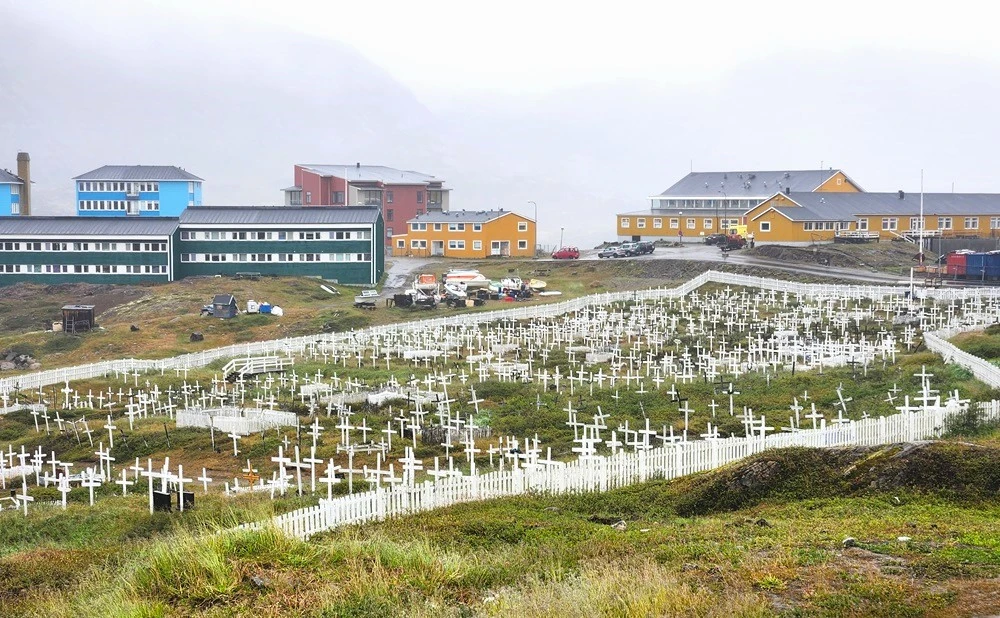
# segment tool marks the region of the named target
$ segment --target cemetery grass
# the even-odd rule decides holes
[[[994,524],[1000,513],[1000,450],[939,443],[905,453],[899,445],[855,453],[861,465],[854,465],[849,452],[790,449],[765,453],[716,471],[670,481],[653,481],[605,493],[522,497],[459,505],[426,513],[332,531],[301,543],[270,529],[212,534],[249,515],[264,516],[271,505],[245,496],[230,504],[208,499],[182,518],[147,514],[144,496],[106,499],[116,518],[113,524],[79,506],[66,513],[35,511],[2,540],[17,548],[0,556],[0,601],[9,615],[84,616],[509,616],[637,616],[660,615],[725,616],[954,616],[988,612],[1000,594],[1000,536]],[[729,481],[755,474],[762,464],[777,465],[783,473],[758,482],[752,495]],[[51,527],[73,532],[30,549],[14,540]],[[894,478],[905,470],[929,472],[890,487],[871,488],[870,479]],[[844,537],[856,538],[857,547],[844,548]],[[608,525],[623,520],[625,531]]]
[[[437,262],[420,267],[421,272],[441,273],[451,268],[477,268],[495,280],[513,273],[526,279],[537,276],[548,281],[548,289],[564,292],[561,296],[533,298],[525,303],[488,302],[483,308],[450,309],[442,306],[435,310],[385,308],[380,304],[374,312],[353,308],[353,296],[362,288],[332,284],[341,294],[332,296],[318,287],[324,282],[308,278],[264,278],[257,281],[216,278],[192,278],[163,285],[131,286],[73,284],[48,286],[25,284],[7,287],[0,299],[0,351],[9,350],[36,358],[45,369],[123,358],[157,359],[239,343],[355,329],[382,324],[445,316],[458,312],[486,311],[532,304],[554,303],[594,293],[640,289],[661,285],[676,285],[710,268],[768,277],[767,269],[674,260],[644,261],[533,262],[516,260],[508,262]],[[244,315],[225,321],[198,314],[216,293],[233,293],[242,309],[249,298],[282,306],[285,316]],[[60,306],[70,303],[95,304],[100,329],[79,336],[44,331],[45,324],[60,319]],[[782,272],[774,275],[809,282],[821,280],[815,277],[798,277]],[[190,342],[192,332],[203,333],[204,341]],[[16,375],[11,370],[0,375]]]

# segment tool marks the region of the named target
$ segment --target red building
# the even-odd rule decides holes
[[[381,166],[357,165],[320,165],[298,164],[294,166],[294,186],[284,189],[286,206],[335,206],[376,205],[382,208],[387,238],[406,229],[406,222],[418,215],[433,211],[448,212],[450,189],[443,187],[443,180],[425,174]]]

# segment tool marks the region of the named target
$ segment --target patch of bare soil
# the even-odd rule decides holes
[[[796,247],[772,244],[762,245],[746,250],[744,254],[795,263],[811,263],[839,267],[891,268],[908,267],[915,263],[917,249],[910,243],[888,241],[877,243],[832,245],[828,244],[809,247]]]

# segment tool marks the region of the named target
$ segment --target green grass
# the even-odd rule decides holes
[[[959,484],[961,490],[941,491],[920,487],[871,488],[865,480],[898,475],[903,467],[927,470],[944,463],[973,477],[993,475],[1000,453],[990,448],[988,457],[973,460],[947,446],[933,446],[937,465],[920,458],[894,458],[898,448],[874,451],[886,460],[860,470],[839,457],[802,449],[760,454],[745,464],[670,482],[654,481],[601,494],[523,497],[459,505],[426,513],[332,531],[302,543],[270,530],[212,533],[240,517],[265,515],[271,505],[242,496],[229,511],[221,500],[207,500],[183,516],[145,513],[143,499],[113,499],[115,525],[110,528],[75,507],[74,535],[42,542],[22,542],[0,558],[0,599],[9,615],[86,616],[185,615],[230,616],[637,616],[660,615],[725,616],[959,616],[987,602],[1000,576],[1000,503],[994,489]],[[690,496],[720,493],[718,482],[771,459],[790,468],[766,499],[732,509],[730,504],[708,505],[701,514],[683,515]],[[836,490],[812,487],[808,463],[849,480]],[[49,528],[60,515],[37,509],[24,521],[30,530]],[[628,528],[622,533],[604,523],[610,518],[627,520]],[[845,536],[858,538],[859,548],[844,550],[840,544]],[[0,530],[20,515],[0,514]],[[21,529],[0,540],[1,547],[25,531]]]

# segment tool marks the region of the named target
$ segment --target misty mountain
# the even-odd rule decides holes
[[[997,66],[951,58],[872,49],[846,54],[812,52],[746,61],[724,77],[668,86],[653,74],[647,81],[592,84],[540,95],[465,92],[442,74],[440,88],[456,92],[449,102],[430,109],[385,70],[334,39],[321,39],[238,20],[182,20],[167,8],[144,5],[141,11],[98,11],[62,4],[58,15],[41,14],[24,3],[0,7],[0,22],[16,24],[0,41],[0,167],[13,167],[17,148],[32,153],[36,213],[72,213],[72,176],[109,163],[177,164],[205,178],[205,204],[278,203],[294,163],[369,163],[418,170],[444,178],[453,189],[452,209],[508,208],[533,216],[528,200],[537,201],[541,243],[556,244],[564,227],[566,243],[588,246],[613,236],[614,213],[648,207],[647,196],[662,191],[690,170],[841,167],[869,191],[919,190],[919,169],[926,168],[927,190],[999,191],[986,155],[998,134],[991,108],[1000,87]]]

